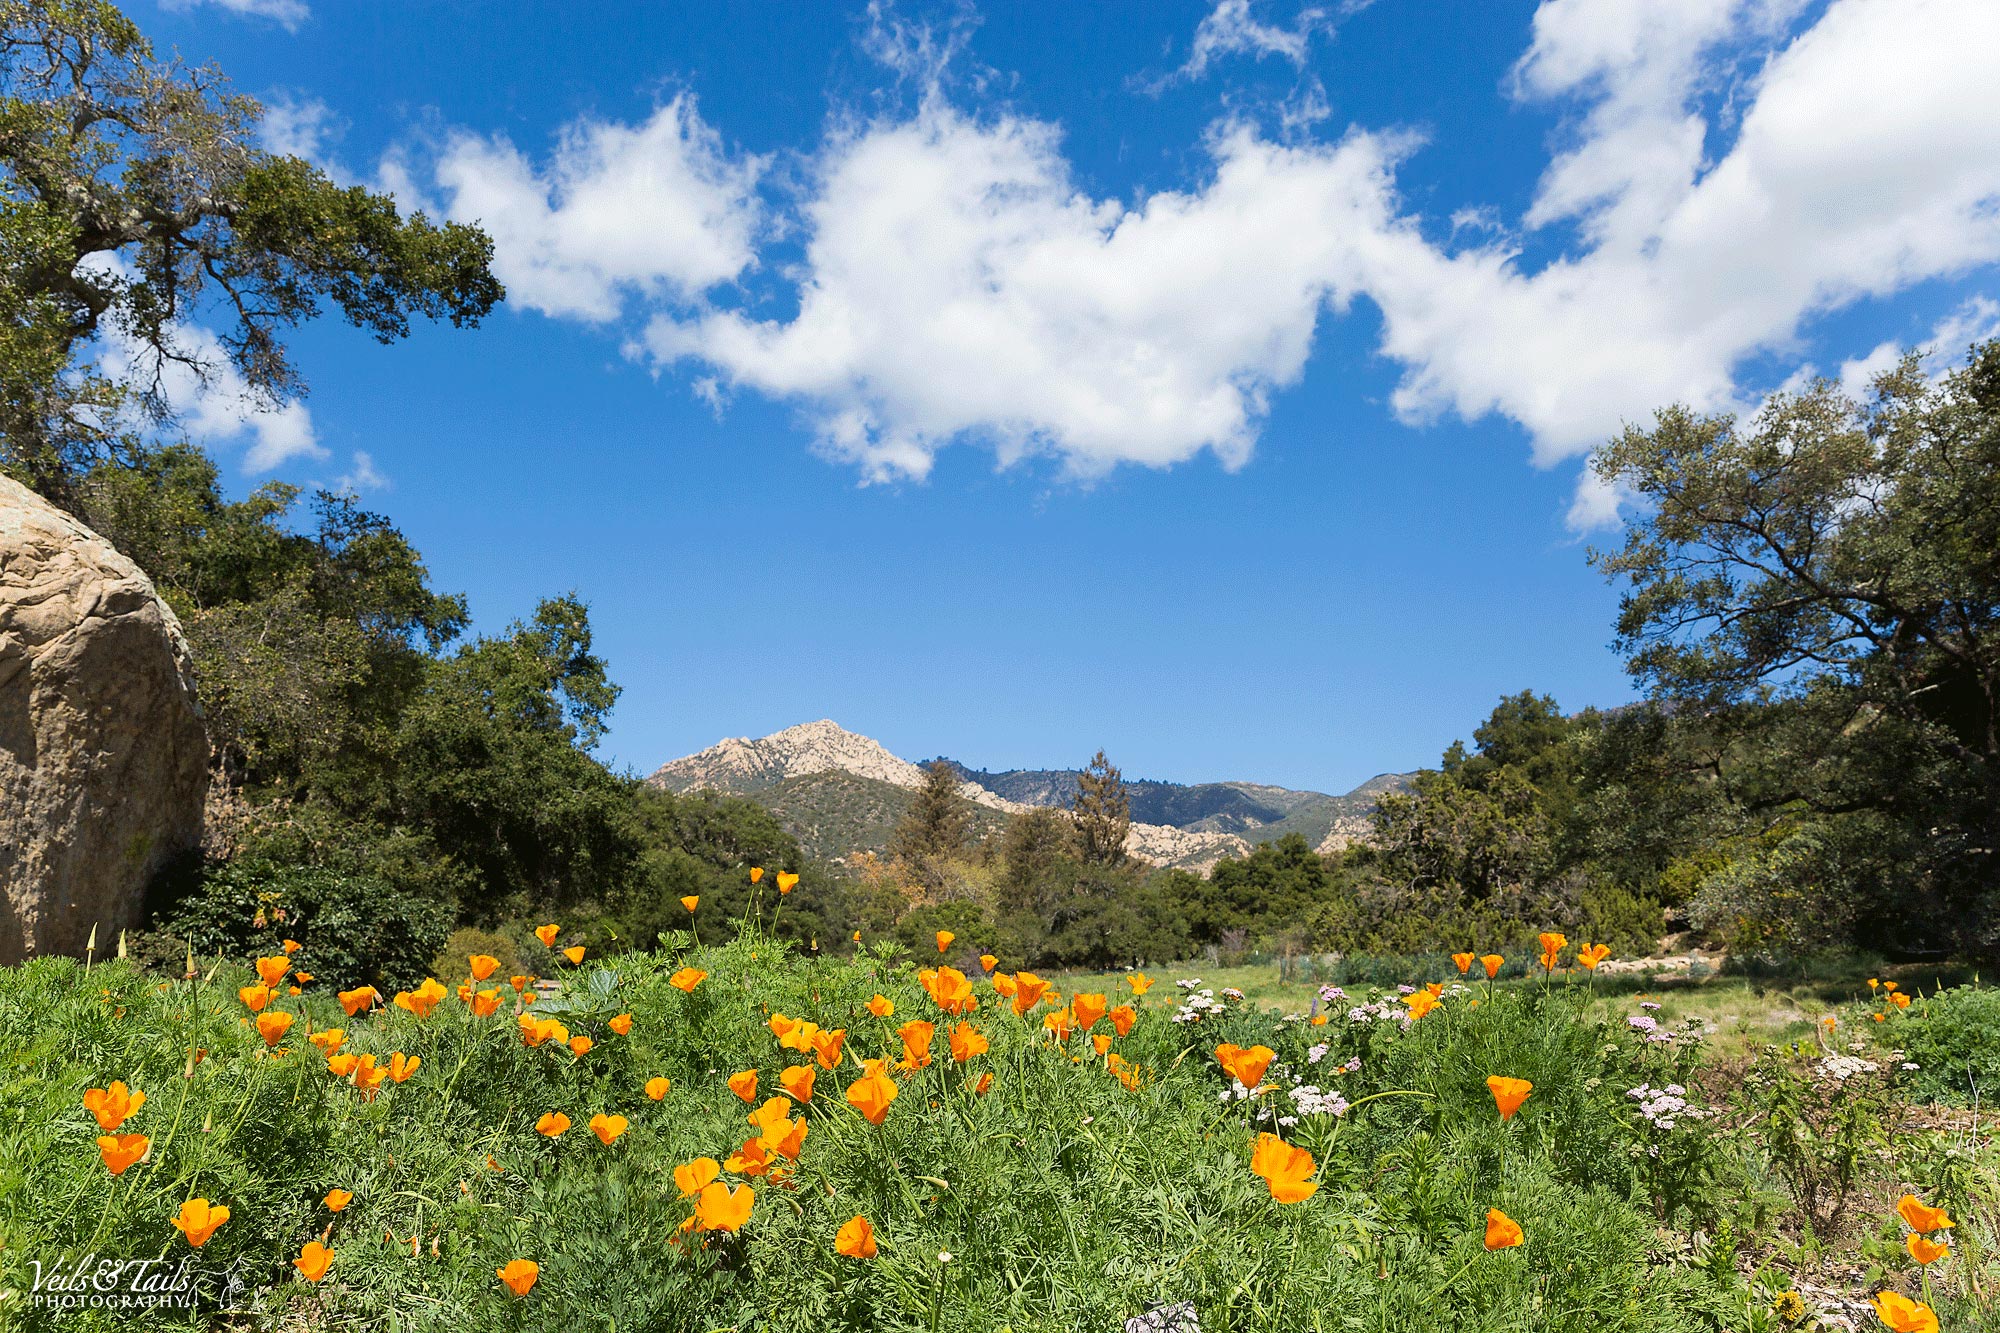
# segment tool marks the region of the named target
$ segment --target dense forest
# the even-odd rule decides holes
[[[813,949],[844,949],[855,933],[917,941],[945,928],[1018,964],[1098,966],[1219,951],[1411,952],[1518,945],[1551,925],[1634,952],[1677,930],[1742,953],[1784,956],[1855,947],[1904,957],[1991,956],[2000,940],[2000,645],[2000,344],[1985,344],[1937,380],[1908,358],[1858,403],[1827,381],[1775,396],[1748,420],[1668,409],[1601,447],[1593,465],[1633,506],[1621,545],[1591,558],[1623,590],[1615,642],[1646,698],[1625,708],[1571,712],[1531,689],[1507,697],[1408,792],[1383,799],[1369,840],[1329,856],[1290,836],[1201,876],[1134,863],[1122,849],[1130,809],[1117,769],[1099,753],[1071,810],[1037,810],[976,841],[937,767],[883,857],[835,867],[809,860],[767,811],[741,798],[666,794],[595,757],[618,693],[579,594],[554,589],[529,620],[475,635],[466,599],[435,587],[413,543],[351,495],[270,483],[237,500],[176,415],[160,367],[198,362],[184,319],[225,319],[221,356],[273,405],[304,391],[281,341],[287,328],[329,312],[387,342],[420,317],[473,325],[504,298],[479,229],[399,212],[394,201],[255,146],[259,108],[212,71],[163,62],[108,4],[0,4],[0,386],[0,466],[109,538],[149,573],[188,631],[210,729],[212,781],[206,846],[158,882],[137,955],[177,968],[188,953],[267,951],[280,935],[308,941],[328,972],[404,985],[447,947],[514,956],[534,923],[557,911],[604,949],[643,948],[690,925],[712,944],[749,908],[748,866],[798,873],[776,928]],[[102,368],[113,337],[142,372],[119,380]]]

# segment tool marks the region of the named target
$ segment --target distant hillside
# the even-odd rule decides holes
[[[662,766],[648,780],[672,791],[711,789],[750,797],[770,808],[811,853],[830,859],[883,848],[922,776],[921,768],[870,739],[821,719],[758,738],[732,738]],[[1204,871],[1222,857],[1243,855],[1254,845],[1296,832],[1322,850],[1335,850],[1365,833],[1377,794],[1407,786],[1407,775],[1384,774],[1343,797],[1245,782],[1182,784],[1141,780],[1130,782],[1133,824],[1127,850],[1146,861]],[[1008,816],[1036,806],[1067,806],[1075,797],[1077,770],[981,771],[947,758],[960,779],[960,795],[975,811],[974,829],[982,834],[1003,827]]]

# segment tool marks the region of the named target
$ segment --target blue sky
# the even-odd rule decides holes
[[[477,332],[428,329],[387,350],[329,320],[294,340],[312,395],[276,419],[190,399],[190,422],[245,489],[270,476],[351,486],[402,526],[489,632],[556,591],[580,591],[623,693],[604,755],[641,771],[717,740],[828,716],[915,759],[942,752],[990,768],[1078,764],[1101,745],[1133,776],[1251,780],[1342,791],[1379,771],[1431,763],[1506,691],[1544,689],[1572,707],[1632,697],[1608,642],[1617,595],[1585,565],[1585,546],[1616,541],[1620,497],[1580,482],[1590,444],[1673,399],[1725,411],[1815,372],[1860,383],[1902,344],[1962,346],[2000,323],[1990,292],[2000,251],[2000,97],[1984,69],[1999,11],[1984,0],[1546,0],[1546,4],[1252,0],[1143,5],[359,5],[301,0],[134,1],[156,43],[221,67],[272,107],[268,143],[495,233],[511,302]]]

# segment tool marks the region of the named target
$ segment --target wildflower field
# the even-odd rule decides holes
[[[395,995],[315,972],[310,941],[164,978],[123,963],[46,959],[0,974],[0,1326],[88,1328],[720,1330],[1110,1330],[1161,1306],[1151,1326],[1231,1330],[1733,1330],[1994,1328],[1995,1155],[1978,1115],[1920,1080],[1993,1055],[1988,992],[1969,987],[1932,997],[1881,984],[1822,1016],[1817,1039],[1730,1062],[1706,1060],[1701,1022],[1662,1022],[1652,1001],[1597,996],[1594,949],[1548,935],[1539,959],[1466,955],[1397,986],[1322,990],[1298,1012],[1262,1011],[1193,977],[1128,975],[1096,992],[1018,970],[943,932],[928,958],[862,944],[842,959],[801,952],[753,927],[725,948],[670,935],[659,952],[607,957],[549,924],[542,977],[497,975],[490,957]],[[49,1271],[85,1262],[160,1260],[105,1278],[116,1291],[158,1271],[201,1275],[193,1300],[152,1306],[50,1291]]]

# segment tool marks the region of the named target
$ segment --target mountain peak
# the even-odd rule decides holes
[[[873,739],[847,730],[828,718],[789,727],[761,738],[726,738],[705,750],[664,764],[649,780],[674,792],[706,787],[747,795],[794,777],[835,769],[905,787],[916,786],[922,776],[917,766],[892,754]]]

